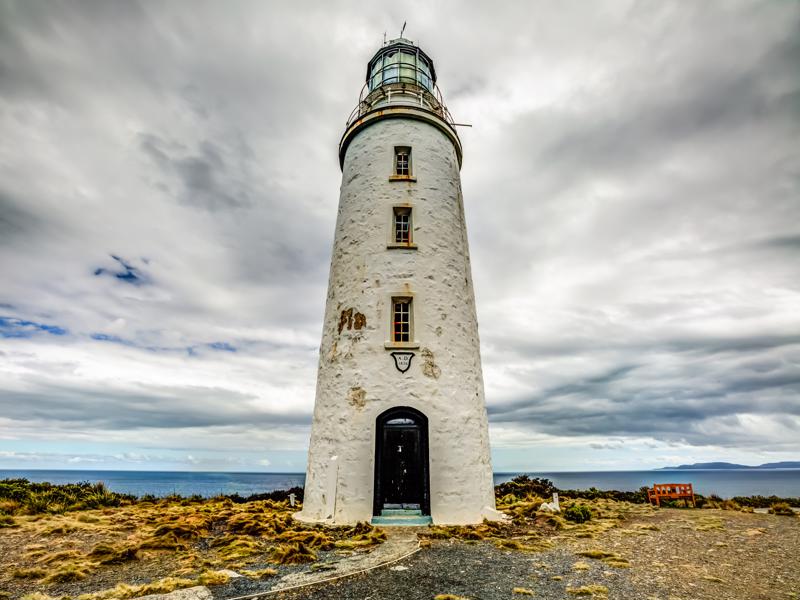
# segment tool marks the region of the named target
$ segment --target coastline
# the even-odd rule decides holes
[[[293,520],[288,490],[250,497],[133,497],[113,493],[100,484],[55,485],[0,481],[0,597],[16,600],[119,600],[190,587],[210,590],[208,598],[226,599],[282,588],[301,582],[303,587],[282,593],[285,599],[358,599],[375,593],[384,600],[415,600],[480,598],[498,600],[526,595],[547,600],[576,596],[637,600],[662,593],[699,600],[773,598],[800,585],[793,559],[800,550],[800,517],[792,513],[756,514],[751,507],[718,498],[698,498],[699,508],[653,507],[642,501],[643,492],[561,490],[561,514],[539,510],[555,489],[548,480],[519,477],[496,487],[497,505],[507,520],[474,526],[399,528],[305,526]],[[320,583],[329,571],[341,574],[336,583]],[[379,566],[404,556],[399,564]],[[779,556],[768,549],[781,548]]]
[[[756,495],[790,497],[800,496],[800,469],[743,470],[716,469],[660,470],[638,471],[494,472],[494,485],[500,484],[522,474],[552,480],[558,488],[586,490],[593,488],[626,491],[635,491],[645,485],[650,486],[654,483],[691,483],[698,493],[726,498]],[[49,481],[55,483],[102,482],[113,491],[138,495],[150,494],[160,497],[171,495],[211,497],[222,494],[238,494],[243,496],[303,485],[305,477],[303,473],[239,472],[55,470],[0,470],[0,479],[22,477],[34,481]]]
[[[271,492],[251,497],[137,497],[115,494],[100,484],[47,485],[4,480],[0,486],[0,597],[15,600],[118,600],[194,586],[212,589],[214,599],[232,598],[290,586],[290,582],[307,582],[300,590],[282,592],[287,599],[360,599],[376,591],[387,600],[487,598],[491,600],[526,595],[548,600],[576,595],[602,599],[612,590],[615,598],[635,600],[662,593],[711,600],[720,597],[740,599],[771,598],[800,584],[793,559],[800,550],[800,515],[779,511],[780,503],[771,503],[774,514],[755,514],[752,507],[719,498],[698,496],[698,508],[654,507],[643,501],[644,491],[560,490],[562,512],[556,515],[539,509],[555,489],[548,480],[519,477],[496,487],[497,505],[507,520],[474,526],[398,528],[305,526],[291,519],[290,492],[300,501],[302,489]],[[318,584],[328,570],[342,575],[337,584]],[[400,556],[406,560],[392,567],[374,568]],[[360,574],[366,565],[372,565],[368,574]]]

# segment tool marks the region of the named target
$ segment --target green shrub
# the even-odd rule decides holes
[[[772,505],[769,509],[769,513],[771,514],[787,516],[792,516],[795,514],[791,507],[788,503],[784,502],[779,502]]]
[[[564,510],[564,517],[568,520],[577,523],[582,523],[591,520],[592,515],[589,507],[579,504],[577,505],[572,505]]]

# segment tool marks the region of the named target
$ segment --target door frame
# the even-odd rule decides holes
[[[386,422],[396,418],[408,418],[414,420],[420,430],[420,451],[422,486],[422,498],[420,504],[420,508],[423,515],[430,515],[429,453],[428,448],[428,419],[423,413],[413,408],[404,406],[399,406],[388,409],[376,417],[376,429],[374,482],[373,515],[380,515],[382,510],[381,495],[381,476],[383,445],[383,432]]]

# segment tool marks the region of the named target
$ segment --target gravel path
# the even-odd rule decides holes
[[[588,598],[618,600],[785,600],[800,599],[800,518],[710,510],[663,509],[651,516],[631,519],[594,539],[559,539],[551,551],[530,553],[500,549],[488,541],[435,540],[431,546],[402,561],[339,581],[269,596],[289,600],[431,600],[438,594],[450,594],[476,600],[552,600]],[[629,568],[622,568],[579,554],[599,550],[609,552],[629,562]],[[220,600],[234,596],[234,585],[253,585],[245,582],[213,589],[215,598]],[[567,591],[595,585],[595,595],[575,595]],[[514,593],[514,588],[527,588],[533,595]],[[262,582],[262,590],[276,584]]]
[[[559,599],[573,596],[566,594],[566,588],[599,583],[618,590],[627,590],[625,570],[608,568],[602,563],[594,561],[586,571],[575,571],[572,566],[579,560],[571,552],[562,549],[541,553],[531,554],[501,550],[487,541],[473,544],[454,541],[439,541],[407,559],[390,566],[328,584],[273,596],[286,600],[431,600],[436,594],[452,594],[478,600],[522,599],[532,597],[512,593],[513,588],[525,588],[535,592],[533,598],[546,599]],[[231,596],[215,588],[215,598],[221,599]]]

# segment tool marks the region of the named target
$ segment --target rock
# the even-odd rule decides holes
[[[408,567],[401,565],[396,566],[390,567],[390,570],[393,571],[403,571],[408,570]]]
[[[194,586],[196,587],[186,588],[168,593],[164,594],[153,594],[136,598],[135,600],[213,600],[212,594],[208,588],[203,586]]]
[[[216,572],[227,575],[230,578],[240,578],[244,576],[240,574],[235,571],[228,569],[223,569]]]

